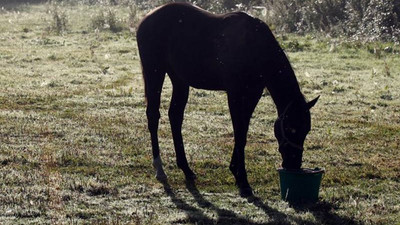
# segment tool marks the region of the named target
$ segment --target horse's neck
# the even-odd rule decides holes
[[[296,102],[305,103],[305,100],[300,90],[300,88],[296,78],[292,69],[290,65],[286,68],[282,68],[282,70],[278,71],[278,75],[275,75],[267,84],[267,88],[270,93],[273,100],[276,106],[279,115],[281,115],[289,104]]]

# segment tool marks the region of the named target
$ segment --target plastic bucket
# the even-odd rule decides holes
[[[280,178],[281,196],[282,200],[295,203],[302,202],[314,202],[318,201],[319,191],[323,173],[325,172],[324,169],[317,168],[311,169],[306,168],[298,170],[288,170],[281,168],[278,170]]]

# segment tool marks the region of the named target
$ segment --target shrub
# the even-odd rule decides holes
[[[400,27],[399,21],[400,9],[400,3],[393,0],[382,1],[376,0],[351,0],[346,5],[346,12],[348,16],[346,23],[346,27],[348,28],[347,33],[352,36],[364,36],[373,40],[382,39],[386,40],[391,39],[398,42],[399,31]]]
[[[398,29],[400,28],[398,24],[396,12],[394,12],[394,0],[388,0],[384,1],[376,0],[371,0],[362,19],[362,26],[363,30],[359,31],[363,34],[369,36],[374,39],[389,39],[396,33],[398,33]]]
[[[128,25],[131,32],[134,32],[136,27],[138,23],[138,17],[137,19],[138,10],[136,5],[134,4],[130,4],[129,7],[129,12]]]
[[[118,19],[115,12],[111,9],[101,9],[97,15],[92,18],[91,24],[92,28],[99,30],[109,30],[115,33],[123,30],[123,26],[121,22]]]
[[[48,28],[49,31],[52,32],[56,32],[57,34],[61,34],[67,31],[68,22],[68,18],[66,12],[64,11],[60,11],[59,6],[58,8],[58,3],[54,2],[51,2],[51,6],[49,10],[49,12],[51,15],[52,19]]]
[[[266,5],[268,13],[265,19],[267,23],[276,27],[278,31],[288,32],[292,32],[296,31],[298,26],[302,19],[301,16],[301,1],[291,0],[286,1],[284,0],[278,0],[270,3]]]
[[[307,32],[314,31],[321,32],[333,35],[346,35],[356,37],[363,37],[372,40],[386,40],[399,41],[400,31],[400,1],[396,0],[325,0],[321,1],[317,0],[277,0],[266,3],[266,6],[269,12],[266,18],[266,22],[273,25],[278,31],[285,32]]]

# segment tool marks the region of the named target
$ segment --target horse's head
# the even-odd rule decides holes
[[[305,104],[301,104],[296,102],[292,102],[286,107],[284,111],[275,122],[274,131],[279,144],[279,151],[281,154],[283,160],[282,167],[289,169],[300,169],[302,161],[303,147],[304,142],[307,135],[311,128],[311,124],[310,109],[314,106],[317,101],[319,97]]]

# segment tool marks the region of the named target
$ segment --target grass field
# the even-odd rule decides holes
[[[135,37],[126,27],[117,33],[93,29],[93,19],[105,7],[78,5],[57,8],[67,21],[66,32],[56,33],[54,27],[54,10],[50,4],[8,6],[0,10],[0,224],[360,224],[400,224],[400,68],[399,45],[392,43],[367,43],[314,36],[278,36],[294,67],[303,92],[309,100],[321,94],[320,102],[312,109],[313,128],[306,141],[303,167],[323,167],[327,170],[322,183],[319,202],[311,205],[291,206],[280,200],[277,170],[281,162],[273,132],[273,124],[277,113],[267,91],[255,111],[249,133],[246,153],[248,176],[257,197],[251,199],[240,198],[228,166],[233,145],[232,130],[225,93],[191,89],[183,130],[188,159],[198,178],[195,184],[186,184],[183,173],[177,168],[167,114],[171,92],[169,80],[164,85],[161,110],[162,117],[159,131],[162,156],[169,179],[167,183],[162,184],[155,179],[151,161],[150,139],[147,130],[142,78]],[[122,23],[128,21],[130,13],[128,8],[112,8]]]

